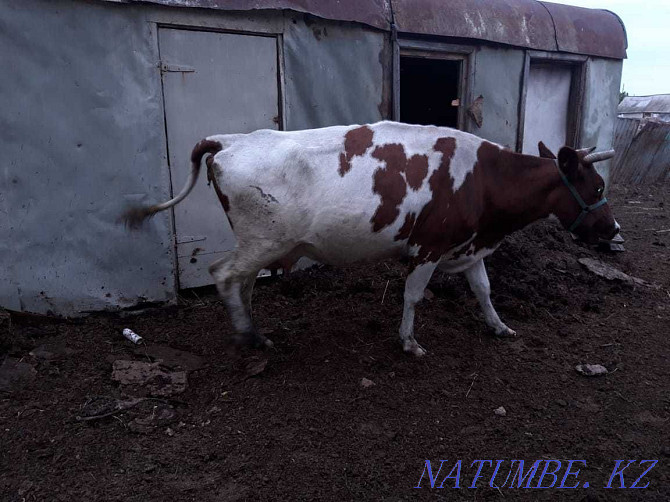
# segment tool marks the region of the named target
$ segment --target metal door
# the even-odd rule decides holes
[[[538,155],[538,142],[542,140],[556,155],[560,148],[568,143],[569,133],[568,128],[572,122],[569,117],[573,70],[569,65],[531,64],[528,73],[527,88],[523,134],[523,152],[532,155]]]
[[[279,97],[276,37],[219,33],[167,28],[159,28],[159,41],[169,163],[173,192],[178,192],[184,184],[190,171],[190,152],[197,141],[212,134],[249,132],[259,129],[277,129],[279,122]],[[175,232],[180,288],[204,286],[213,282],[207,271],[208,265],[234,246],[235,238],[212,187],[206,186],[204,169],[190,196],[174,208]]]

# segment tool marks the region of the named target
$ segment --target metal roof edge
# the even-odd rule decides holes
[[[606,9],[591,9],[538,0],[481,0],[475,3],[470,0],[339,0],[335,1],[315,0],[99,0],[109,2],[131,4],[156,4],[170,7],[244,11],[263,10],[288,10],[312,15],[334,21],[356,22],[386,31],[392,31],[394,22],[398,32],[417,35],[427,35],[480,40],[512,46],[544,51],[563,52],[625,60],[628,43],[625,26],[618,14]]]

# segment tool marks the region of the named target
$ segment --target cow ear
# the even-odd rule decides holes
[[[541,158],[556,159],[556,157],[546,145],[541,141],[538,144],[539,155]]]
[[[568,178],[573,178],[577,175],[580,165],[579,156],[576,150],[566,146],[561,148],[558,154],[558,161],[559,167]]]

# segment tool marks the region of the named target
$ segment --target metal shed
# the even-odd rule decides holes
[[[224,218],[202,218],[203,213],[221,214],[216,198],[202,181],[195,194],[173,212],[157,215],[142,233],[130,235],[115,221],[127,202],[166,200],[187,176],[188,154],[195,141],[208,134],[251,131],[259,128],[298,129],[390,119],[455,126],[517,150],[534,153],[539,138],[556,150],[561,144],[588,145],[605,149],[611,147],[623,59],[626,55],[626,34],[620,19],[612,13],[531,0],[341,0],[334,2],[311,0],[71,0],[0,0],[0,62],[6,73],[1,81],[0,147],[3,153],[0,187],[0,305],[10,309],[71,315],[88,311],[175,300],[178,289],[208,284],[206,265],[234,244]]]
[[[660,95],[642,96],[628,96],[623,99],[618,107],[618,113],[620,118],[634,119],[655,118],[665,122],[670,122],[670,94],[658,94]]]

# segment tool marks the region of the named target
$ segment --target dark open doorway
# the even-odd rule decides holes
[[[400,56],[400,120],[406,123],[445,126],[459,128],[459,105],[462,64],[461,60]]]

